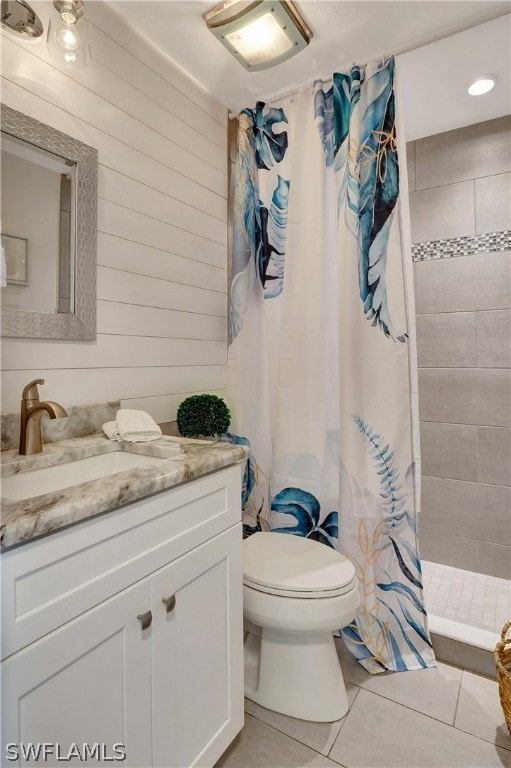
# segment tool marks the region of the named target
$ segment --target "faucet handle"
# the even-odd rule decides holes
[[[32,381],[24,387],[22,394],[22,400],[39,400],[39,395],[37,387],[38,384],[44,385],[45,381],[44,379],[37,379]]]

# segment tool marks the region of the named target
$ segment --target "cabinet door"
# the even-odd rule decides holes
[[[99,743],[103,759],[88,758],[95,765],[123,765],[138,768],[151,765],[151,629],[142,630],[138,615],[150,609],[150,579],[145,580],[115,596],[6,660],[2,664],[2,722],[3,760],[6,755],[6,743],[59,745],[61,755],[67,755],[71,745],[76,744],[83,752],[85,743],[92,749]],[[125,745],[126,757],[125,762],[112,762],[114,744]],[[46,761],[39,757],[39,764],[55,766],[64,764],[50,753]],[[34,758],[25,761],[22,756],[17,764],[10,761],[9,765],[34,765]],[[79,759],[71,759],[70,765],[80,764]]]
[[[212,766],[243,726],[243,689],[241,525],[236,525],[156,573],[152,578],[153,646],[153,764],[159,768],[183,768],[187,766]],[[170,613],[163,601],[175,594],[175,606],[169,603]]]

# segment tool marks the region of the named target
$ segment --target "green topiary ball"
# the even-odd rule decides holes
[[[225,433],[229,427],[231,414],[224,400],[214,395],[203,394],[188,397],[180,403],[177,413],[177,424],[180,434],[184,437],[210,436]]]

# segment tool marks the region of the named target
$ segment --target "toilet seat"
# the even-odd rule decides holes
[[[272,533],[258,532],[243,541],[243,582],[245,586],[256,591],[289,598],[312,599],[333,598],[350,592],[356,584],[355,570],[351,562],[336,550],[318,542],[300,536]]]
[[[271,587],[254,582],[244,578],[243,585],[256,591],[277,596],[301,599],[321,599],[340,596],[351,591],[356,583],[356,579],[354,579],[346,586],[330,590],[320,590],[299,591],[287,590],[275,587]]]

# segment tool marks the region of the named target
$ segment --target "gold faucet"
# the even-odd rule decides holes
[[[42,452],[41,424],[41,419],[44,412],[47,412],[51,419],[66,417],[68,415],[64,408],[56,402],[50,401],[39,402],[38,384],[44,384],[44,379],[38,379],[27,384],[23,390],[21,404],[21,423],[19,449],[20,455],[30,455]]]

